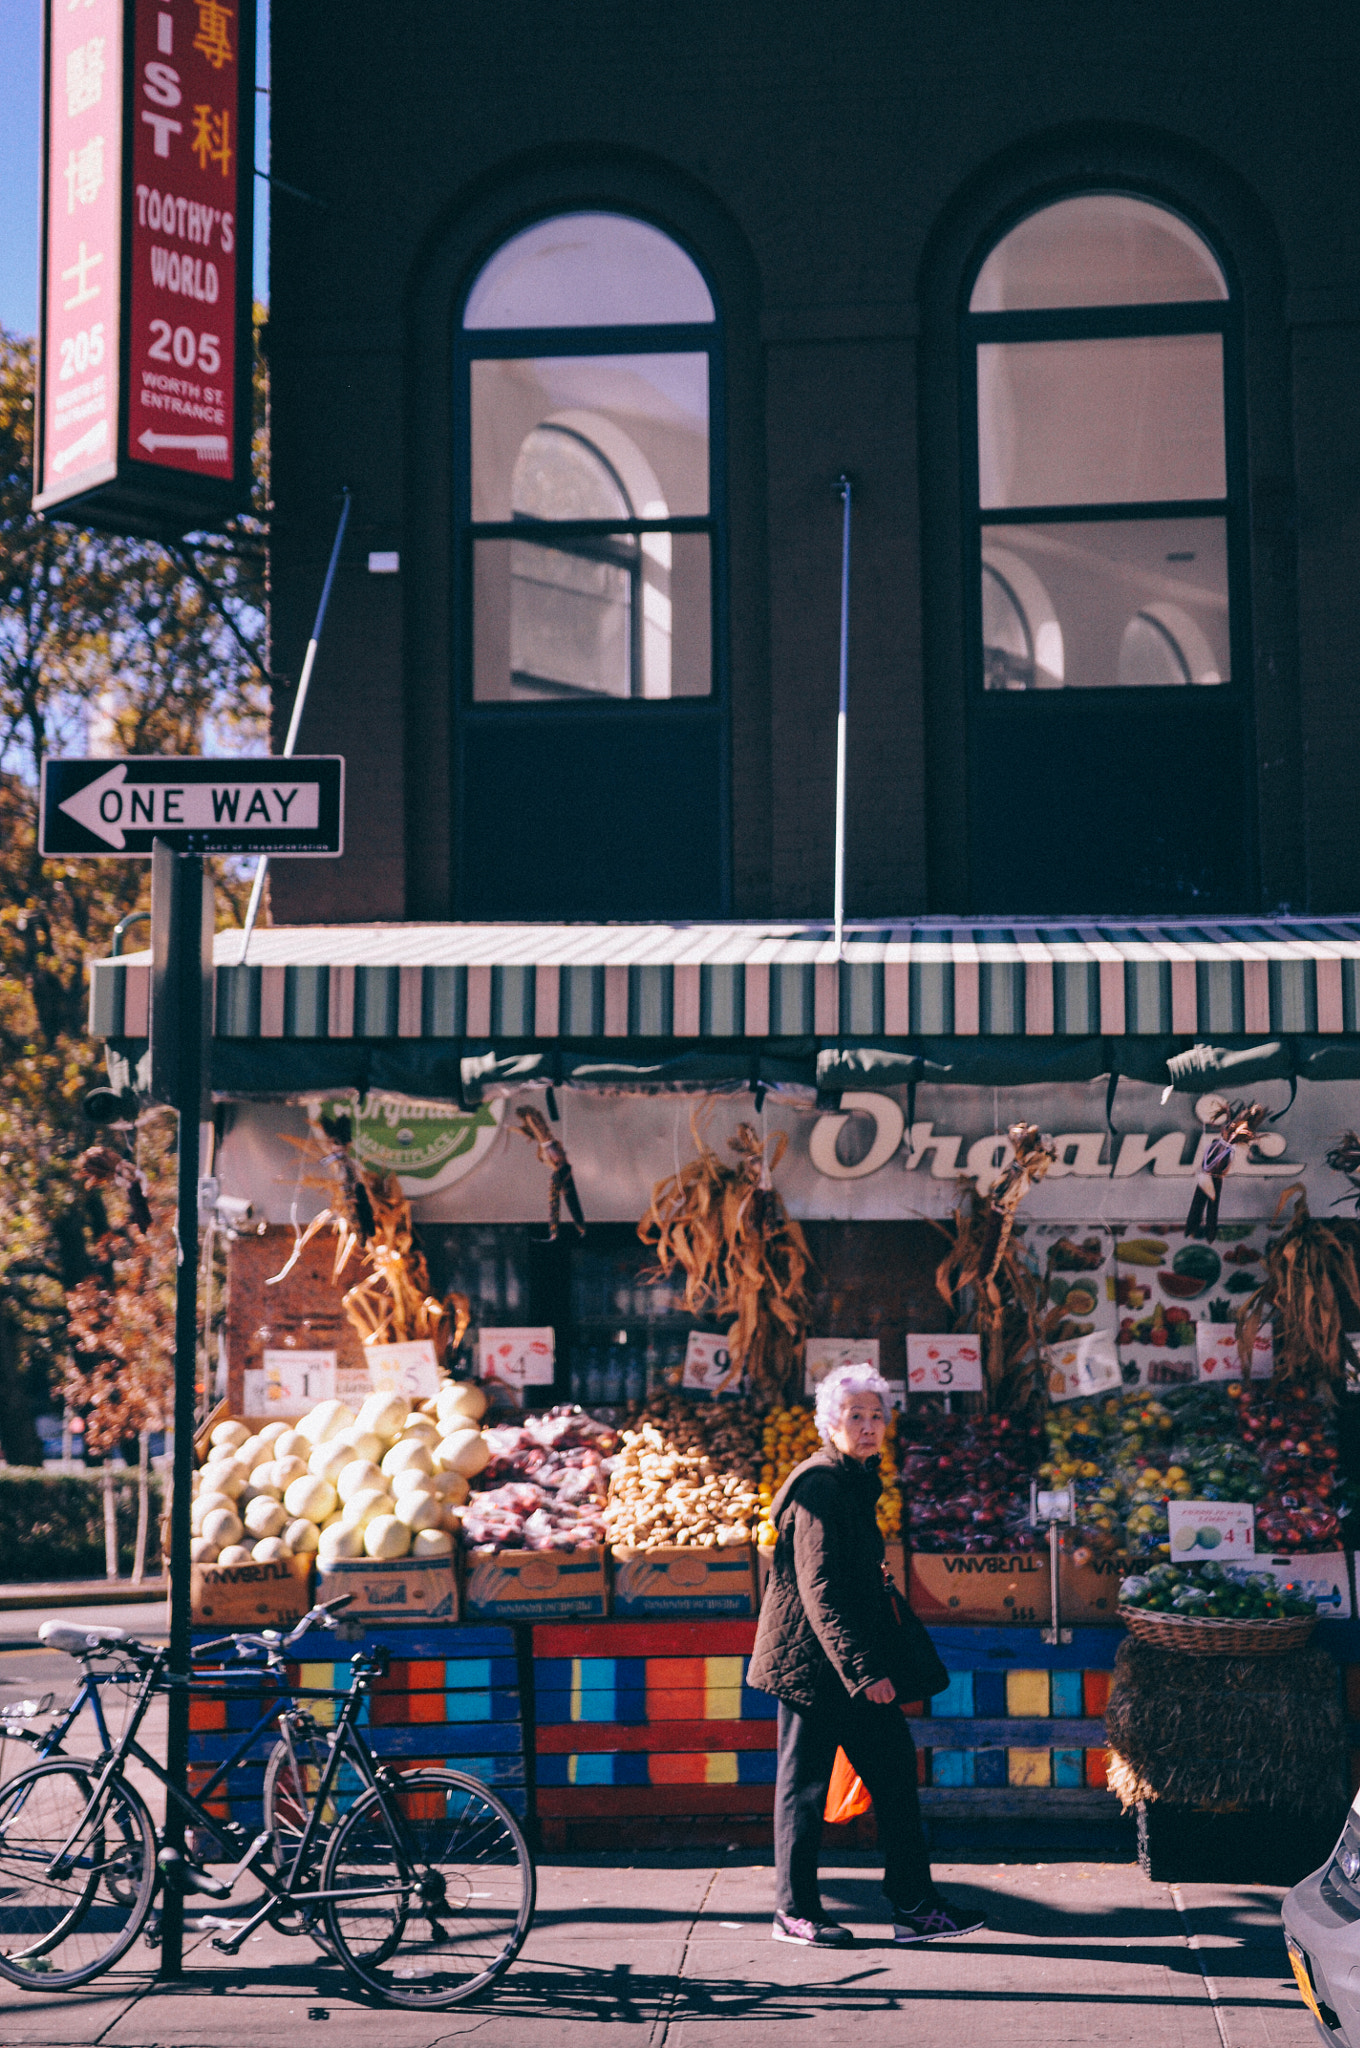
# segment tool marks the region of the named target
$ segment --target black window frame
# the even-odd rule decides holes
[[[668,226],[628,205],[611,206],[598,200],[576,207],[558,205],[511,229],[482,257],[458,299],[453,347],[454,402],[453,575],[455,733],[479,724],[534,719],[646,718],[661,725],[673,718],[714,722],[720,730],[724,895],[730,866],[728,727],[727,588],[726,412],[723,370],[725,343],[721,304],[712,276],[695,251]],[[708,363],[708,513],[649,519],[473,521],[471,502],[471,447],[472,363],[481,359],[703,353]],[[644,534],[704,534],[709,542],[710,688],[706,696],[654,698],[584,694],[511,702],[477,702],[474,692],[474,550],[478,540],[546,540],[551,538],[598,549],[626,535],[639,550]],[[467,299],[497,252],[528,228],[581,211],[616,213],[662,232],[695,265],[709,293],[715,316],[708,323],[497,328],[466,328]]]
[[[1230,677],[1217,685],[1190,685],[1241,707],[1250,757],[1252,730],[1247,434],[1242,294],[1224,250],[1187,208],[1132,184],[1099,184],[1052,191],[1015,209],[988,237],[965,276],[959,330],[959,360],[966,690],[970,731],[979,718],[1025,715],[1001,707],[1084,698],[1148,700],[1158,686],[1066,686],[1060,690],[987,690],[982,625],[982,528],[1208,517],[1224,520],[1227,552]],[[1218,333],[1222,341],[1225,496],[1218,499],[1164,500],[993,508],[981,508],[978,418],[978,348],[984,343],[1113,339]],[[1136,199],[1184,221],[1209,250],[1225,279],[1227,298],[984,313],[969,310],[980,271],[996,248],[1025,220],[1069,199],[1104,196]]]

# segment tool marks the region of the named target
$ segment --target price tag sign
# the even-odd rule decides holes
[[[1255,1557],[1255,1507],[1249,1503],[1194,1501],[1171,1501],[1167,1508],[1172,1562],[1184,1564]]]
[[[1093,1396],[1122,1387],[1122,1376],[1112,1333],[1096,1332],[1071,1342],[1046,1347],[1049,1399],[1055,1403]]]
[[[555,1333],[552,1326],[528,1327],[482,1328],[478,1338],[478,1377],[517,1389],[533,1385],[552,1385],[555,1375]]]
[[[244,1376],[244,1404],[248,1416],[282,1420],[298,1418],[319,1401],[336,1398],[337,1354],[334,1350],[268,1349],[263,1352],[262,1370],[247,1370]]]
[[[975,1334],[964,1333],[953,1335],[907,1335],[908,1365],[907,1382],[910,1393],[932,1393],[981,1392],[983,1384],[981,1343]]]
[[[1198,1377],[1200,1381],[1240,1380],[1243,1376],[1236,1323],[1216,1324],[1201,1322],[1196,1327]],[[1273,1373],[1273,1335],[1268,1326],[1257,1332],[1252,1352],[1250,1379],[1270,1379]]]
[[[734,1392],[740,1387],[743,1377],[742,1368],[732,1360],[728,1335],[691,1331],[688,1337],[681,1387],[714,1395]]]
[[[833,1370],[846,1364],[869,1364],[876,1371],[880,1369],[880,1339],[808,1338],[805,1349],[805,1392],[815,1394],[816,1386]]]
[[[413,1401],[429,1398],[437,1394],[441,1383],[441,1376],[433,1342],[428,1339],[387,1345],[371,1344],[364,1346],[372,1392],[399,1393]]]

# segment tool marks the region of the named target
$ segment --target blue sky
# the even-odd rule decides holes
[[[34,335],[37,322],[38,216],[40,165],[41,0],[0,0],[0,326],[20,335]],[[255,295],[267,300],[268,185],[257,178],[255,222]],[[256,102],[256,165],[264,168],[269,162],[269,99],[260,93]],[[258,84],[267,86],[269,0],[258,0]]]

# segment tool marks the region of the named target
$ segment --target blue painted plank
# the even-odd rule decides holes
[[[928,1630],[947,1670],[1069,1669],[1112,1669],[1118,1649],[1127,1636],[1122,1628],[1074,1627],[1071,1644],[1045,1645],[1038,1627],[1001,1627],[975,1628],[936,1626]]]
[[[962,1716],[972,1717],[974,1710],[974,1680],[972,1671],[952,1671],[948,1687],[935,1695],[930,1703],[930,1715],[932,1719]]]
[[[1055,1787],[1077,1788],[1084,1786],[1084,1753],[1080,1750],[1053,1750],[1053,1783]]]
[[[743,1785],[752,1784],[773,1784],[776,1779],[777,1757],[773,1751],[738,1751],[738,1782]]]
[[[1054,1670],[1050,1676],[1051,1698],[1051,1713],[1055,1716],[1081,1717],[1084,1712],[1082,1689],[1082,1672],[1078,1670]]]
[[[973,1752],[959,1749],[933,1748],[930,1754],[930,1783],[937,1787],[951,1786],[956,1788],[975,1784],[975,1758]]]
[[[977,1786],[996,1788],[1006,1786],[1008,1779],[1007,1754],[1005,1748],[984,1748],[974,1752],[974,1781]]]
[[[997,1670],[978,1670],[973,1673],[974,1695],[974,1710],[978,1716],[1000,1717],[1007,1713],[1006,1672]]]

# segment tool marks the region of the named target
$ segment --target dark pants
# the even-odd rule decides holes
[[[837,1747],[842,1747],[873,1799],[879,1846],[885,1861],[884,1890],[896,1906],[912,1907],[926,1895],[933,1883],[918,1801],[916,1752],[909,1726],[898,1705],[878,1705],[842,1692],[840,1699],[804,1712],[779,1702],[777,1723],[778,1755],[774,1818],[777,1909],[785,1914],[814,1919],[821,1916],[818,1864],[824,1808]]]

